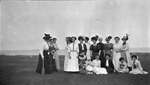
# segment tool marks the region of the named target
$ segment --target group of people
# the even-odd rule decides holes
[[[103,38],[100,37],[96,35],[90,38],[85,36],[79,36],[78,38],[74,36],[70,37],[66,37],[66,41],[67,45],[65,49],[64,67],[64,71],[67,72],[91,74],[105,74],[117,72],[122,73],[141,74],[148,74],[148,72],[144,71],[139,60],[137,55],[130,55],[129,48],[129,46],[127,42],[129,38],[127,33],[126,35],[121,38],[117,36],[118,37],[114,37],[114,39],[115,43],[111,43],[112,37],[113,36],[109,36],[105,38],[106,43],[103,43]],[[39,60],[36,72],[41,73],[42,71],[42,66],[43,64],[45,69],[45,73],[51,73],[57,71],[58,66],[59,66],[57,61],[56,63],[56,59],[58,47],[56,43],[57,38],[53,38],[49,35],[51,34],[45,34],[45,36],[43,38],[46,44],[42,47],[44,47],[41,51],[39,56]],[[80,42],[78,43],[77,44],[77,39]],[[122,43],[120,43],[120,40],[122,40]],[[90,43],[90,39],[91,41],[93,43]]]
[[[40,50],[39,56],[38,63],[36,70],[36,72],[42,74],[43,71],[43,69],[45,74],[50,74],[57,71],[57,69],[59,65],[58,64],[60,63],[56,63],[57,56],[56,58],[57,54],[57,50],[59,50],[57,44],[56,43],[57,39],[52,37],[50,34],[46,34],[45,32],[43,39],[44,41],[42,46]]]

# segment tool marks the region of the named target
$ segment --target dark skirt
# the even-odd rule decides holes
[[[103,52],[102,50],[99,58],[101,61],[101,67],[105,67],[105,63],[106,59],[104,54],[104,50]]]
[[[48,51],[43,51],[44,59],[44,61],[41,56],[42,55],[39,55],[39,59],[37,67],[36,72],[41,74],[42,72],[43,66],[44,68],[45,74],[50,74],[56,71],[57,71],[56,66],[55,59],[53,59],[53,55],[51,54],[52,53],[48,54]]]
[[[42,74],[43,62],[43,60],[40,54],[39,54],[38,58],[39,56],[38,61],[38,62],[36,70],[36,72]]]
[[[114,71],[114,69],[110,67],[106,67],[107,72],[109,73],[113,73]]]

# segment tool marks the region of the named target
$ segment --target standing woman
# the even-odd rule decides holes
[[[104,49],[104,45],[103,41],[102,43],[103,39],[101,36],[99,39],[99,43],[97,44],[99,51],[99,56],[100,54],[99,58],[101,61],[101,67],[105,67],[105,62],[106,58],[105,60]]]
[[[78,59],[78,55],[79,49],[78,48],[78,44],[75,43],[76,39],[76,37],[71,37],[72,42],[71,40],[71,42],[68,46],[67,53],[68,51],[68,56],[69,60],[68,58],[67,66],[65,70],[67,72],[79,72],[79,68]]]
[[[97,42],[97,36],[96,38],[95,36],[91,38],[91,40],[93,43],[90,47],[90,52],[91,60],[97,59],[96,58],[96,56],[99,55],[99,49],[96,42]]]
[[[88,60],[92,59],[90,57],[90,49],[91,43],[90,45],[89,38],[87,37],[85,37],[85,44],[87,48],[87,54],[86,52],[87,60]]]
[[[56,62],[56,66],[57,70],[60,70],[60,65],[59,61],[60,63],[59,58],[58,51],[59,49],[57,43],[57,38],[53,38],[53,43],[55,50],[55,52],[54,57]]]
[[[67,45],[65,49],[65,53],[64,64],[64,71],[67,71],[68,69],[68,68],[69,62],[68,64],[70,56],[69,57],[68,49],[69,51],[69,46],[71,43],[72,42],[71,37],[66,37],[66,43]]]
[[[52,55],[53,52],[49,49],[51,49],[50,46],[51,43],[52,45],[52,36],[51,38],[50,34],[44,34],[43,40],[44,40],[43,46],[41,50],[40,48],[40,51],[38,63],[37,67],[36,72],[42,74],[43,66],[44,68],[45,74],[49,74],[55,71],[56,71],[56,69],[54,63],[55,62],[53,58],[53,53]]]
[[[111,60],[112,59],[113,53],[113,45],[114,44],[110,43],[110,41],[112,38],[112,36],[109,36],[105,39],[106,43],[104,45],[105,55],[110,55]]]
[[[79,47],[79,68],[80,72],[84,71],[84,67],[86,59],[87,59],[86,55],[87,51],[87,47],[86,46],[84,42],[83,44],[84,38],[81,36],[78,37],[79,42],[78,47],[79,45],[78,49]]]
[[[116,71],[118,71],[119,67],[119,60],[121,56],[120,47],[121,49],[120,38],[118,37],[116,37],[114,38],[115,42],[113,46],[113,62],[115,70]]]

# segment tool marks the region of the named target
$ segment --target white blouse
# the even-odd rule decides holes
[[[40,53],[42,57],[43,59],[44,57],[43,52],[44,50],[48,50],[49,48],[48,43],[44,41],[43,42],[40,49]]]

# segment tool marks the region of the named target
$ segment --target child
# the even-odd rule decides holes
[[[148,72],[144,71],[139,60],[138,61],[138,56],[134,55],[132,55],[131,59],[132,57],[132,70],[129,72],[132,74],[148,74]]]
[[[105,68],[101,68],[101,61],[99,60],[99,56],[97,54],[96,59],[95,58],[92,62],[93,68],[93,72],[96,74],[107,74],[107,72]]]
[[[113,73],[114,71],[114,66],[112,61],[111,56],[110,54],[106,54],[105,56],[106,60],[105,63],[105,67],[108,73]]]
[[[122,73],[126,73],[130,71],[129,70],[127,66],[127,64],[124,58],[122,56],[119,60],[119,65],[118,72]]]

